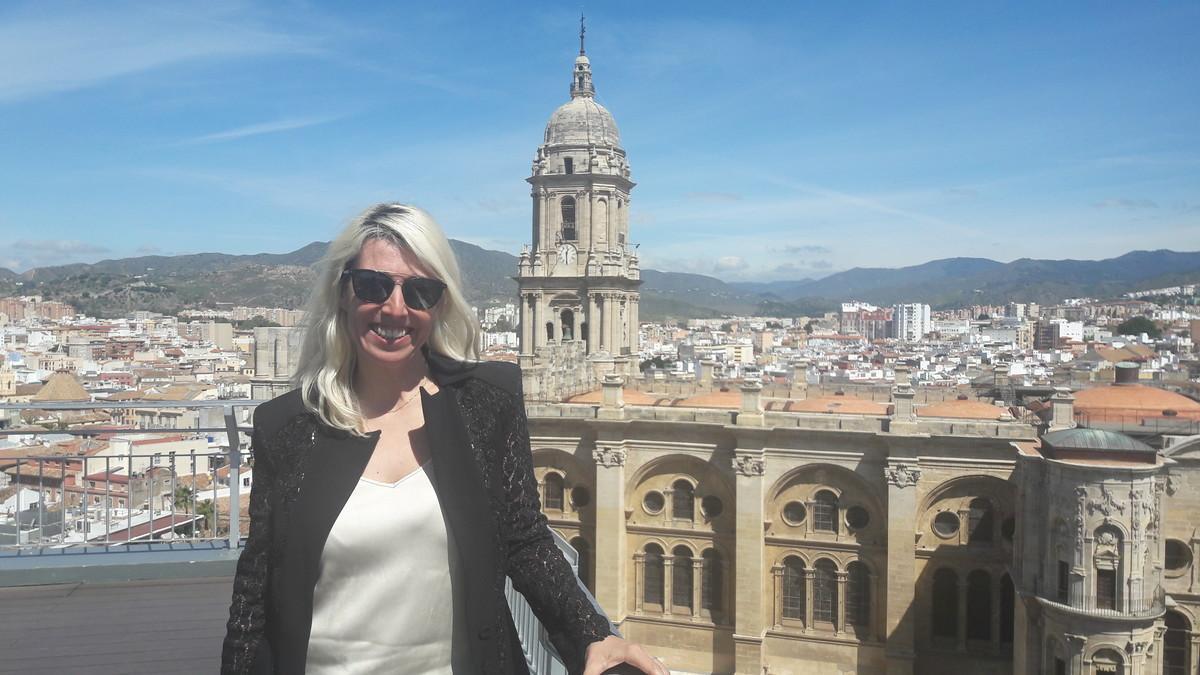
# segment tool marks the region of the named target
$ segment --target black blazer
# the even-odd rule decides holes
[[[466,364],[427,354],[431,377],[439,387],[438,393],[421,395],[438,499],[462,560],[467,632],[474,673],[528,673],[504,593],[506,575],[526,598],[571,672],[582,671],[585,646],[610,634],[610,623],[587,599],[551,534],[540,508],[532,462],[518,367],[498,362]],[[357,436],[327,427],[305,408],[297,389],[260,406],[255,413],[252,445],[254,464],[249,536],[237,566],[229,621],[222,651],[222,673],[304,673],[312,616],[312,602],[320,557],[329,532],[371,457],[378,435]]]

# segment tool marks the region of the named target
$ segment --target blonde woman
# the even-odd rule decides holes
[[[668,672],[641,648],[611,634],[609,621],[590,604],[554,542],[539,506],[517,367],[508,363],[474,362],[478,325],[461,291],[457,264],[443,232],[427,213],[403,204],[380,204],[360,215],[331,243],[308,307],[307,329],[294,390],[259,407],[253,422],[254,482],[250,500],[250,535],[238,564],[222,659],[222,673],[523,673],[528,672],[503,591],[506,575],[529,601],[571,671],[594,675],[623,662],[657,675]]]

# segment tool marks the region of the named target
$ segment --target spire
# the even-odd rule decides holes
[[[594,89],[589,60],[585,53],[585,39],[586,29],[584,16],[581,12],[580,21],[580,50],[579,55],[575,60],[572,77],[571,92],[571,98],[586,97],[594,97]]]

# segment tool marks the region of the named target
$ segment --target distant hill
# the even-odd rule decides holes
[[[900,302],[925,302],[938,308],[1017,301],[1051,304],[1068,297],[1115,297],[1126,291],[1200,282],[1200,252],[1135,251],[1116,258],[1098,261],[1022,259],[1007,263],[977,258],[950,258],[902,268],[855,268],[817,280],[729,283],[703,275],[643,270],[641,317],[646,320],[708,318],[732,314],[794,316],[818,314],[835,308],[840,301],[859,300],[885,305]],[[300,307],[315,279],[314,268],[329,244],[314,242],[284,254],[237,255],[206,253],[175,256],[149,256],[38,268],[19,274],[0,268],[0,295],[35,294],[71,303],[88,314],[104,317],[120,316],[136,308],[171,313],[187,308],[210,308],[222,304]],[[462,268],[468,301],[478,306],[515,301],[517,256],[454,240],[450,242]]]
[[[1200,252],[1157,251],[1133,251],[1116,258],[1096,261],[1021,259],[1008,263],[976,258],[950,258],[897,269],[875,268],[856,268],[798,286],[786,300],[796,301],[805,298],[858,299],[879,304],[903,302],[924,302],[939,308],[984,304],[999,304],[1010,301],[1054,304],[1068,297],[1112,297],[1128,291],[1200,281]]]

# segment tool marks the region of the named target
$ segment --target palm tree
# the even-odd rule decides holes
[[[173,502],[176,509],[186,512],[191,512],[191,507],[193,503],[194,495],[194,491],[189,487],[181,485],[176,488],[173,495]]]
[[[210,523],[215,522],[214,511],[214,506],[212,500],[203,500],[196,505],[196,514],[203,518],[202,526],[202,530],[206,532],[210,530]]]

